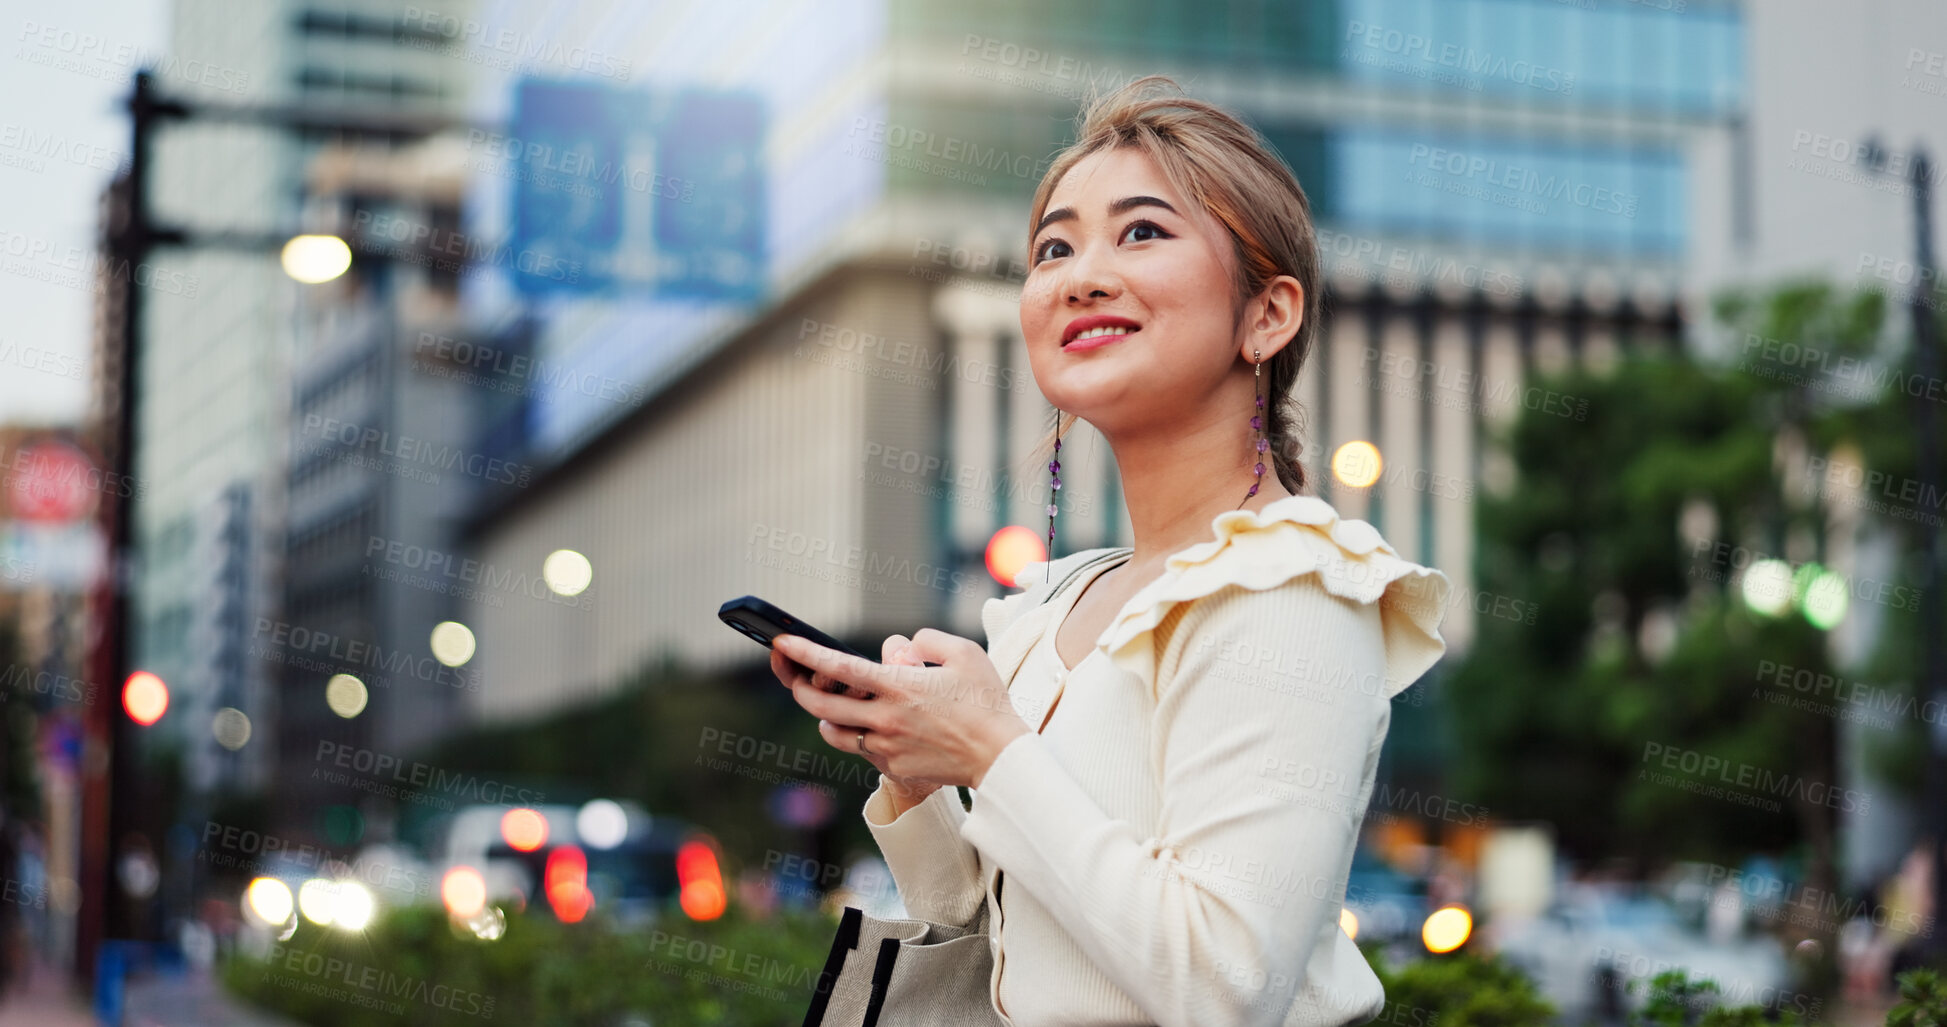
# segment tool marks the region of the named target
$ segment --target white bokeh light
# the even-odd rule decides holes
[[[473,632],[464,625],[454,621],[443,621],[433,628],[430,639],[431,650],[436,659],[450,667],[462,666],[472,658],[476,649],[476,640]]]

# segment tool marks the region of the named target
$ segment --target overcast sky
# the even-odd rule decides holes
[[[169,5],[161,0],[82,0],[70,4],[36,3],[15,5],[0,21],[0,189],[0,423],[74,423],[85,413],[93,295],[75,283],[88,280],[85,268],[73,271],[74,246],[89,254],[95,237],[97,196],[127,151],[129,129],[118,104],[127,94],[132,67],[115,62],[116,53],[164,51]]]

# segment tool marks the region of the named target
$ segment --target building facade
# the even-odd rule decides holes
[[[1330,281],[1326,332],[1298,388],[1310,423],[1305,459],[1320,492],[1348,516],[1370,519],[1405,555],[1445,570],[1459,586],[1444,630],[1458,652],[1495,602],[1471,589],[1472,496],[1509,485],[1511,470],[1486,441],[1494,425],[1526,407],[1577,417],[1576,399],[1535,385],[1534,374],[1681,338],[1694,300],[1685,283],[1695,140],[1724,130],[1743,105],[1743,14],[1737,5],[1566,4],[1505,0],[1200,7],[1157,0],[1105,20],[1094,5],[1058,3],[1017,19],[945,3],[901,1],[831,8],[815,31],[780,13],[756,39],[700,24],[604,34],[643,68],[753,89],[771,108],[764,156],[771,246],[760,300],[705,308],[686,323],[612,295],[550,306],[536,331],[545,351],[642,385],[642,404],[538,403],[524,444],[543,475],[474,525],[481,561],[529,568],[559,547],[588,555],[602,602],[528,618],[475,605],[465,613],[479,640],[481,719],[529,716],[605,692],[663,657],[718,669],[757,663],[749,642],[713,623],[720,601],[757,593],[859,645],[928,625],[977,639],[980,601],[1007,591],[986,572],[985,544],[1006,525],[1045,530],[1045,468],[1032,451],[1052,413],[1031,380],[1016,317],[1029,197],[1086,95],[1155,71],[1248,115],[1296,171],[1313,204]],[[1129,541],[1108,446],[1083,425],[1066,441],[1057,552]],[[1348,441],[1370,441],[1383,456],[1376,482],[1354,489],[1331,474],[1330,456]],[[513,31],[594,32],[562,6]],[[682,358],[644,356],[683,337]]]

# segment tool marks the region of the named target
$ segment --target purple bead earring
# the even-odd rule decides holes
[[[1055,518],[1057,511],[1057,494],[1062,485],[1059,476],[1060,464],[1059,459],[1061,424],[1061,413],[1057,408],[1056,415],[1056,425],[1057,429],[1054,445],[1054,453],[1049,465],[1051,477],[1049,499],[1047,510],[1049,518],[1048,541],[1048,558],[1045,568],[1051,581],[1051,567],[1054,557]]]
[[[1262,387],[1260,350],[1254,348],[1254,377],[1255,411],[1250,420],[1250,424],[1255,434],[1254,451],[1258,459],[1254,466],[1255,479],[1244,499],[1239,505],[1240,510],[1251,496],[1257,495],[1265,468],[1263,460],[1264,454],[1268,452],[1268,441],[1264,434],[1263,414],[1265,403]]]

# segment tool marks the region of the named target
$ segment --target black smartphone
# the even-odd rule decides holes
[[[848,646],[815,627],[787,613],[777,606],[752,595],[745,595],[721,604],[718,616],[724,623],[769,648],[777,634],[790,634],[802,637],[820,645],[874,662],[878,661]],[[842,695],[851,694],[851,687],[842,682],[835,682],[834,693]]]

